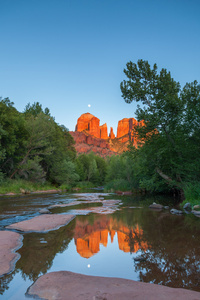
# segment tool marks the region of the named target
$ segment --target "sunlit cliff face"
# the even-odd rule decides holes
[[[76,224],[75,229],[74,238],[77,252],[84,258],[89,258],[100,251],[100,244],[107,248],[108,241],[108,237],[110,234],[111,243],[113,243],[114,237],[117,233],[117,237],[119,249],[125,252],[136,252],[140,249],[144,251],[148,250],[148,246],[147,242],[142,240],[143,234],[143,230],[136,224],[135,228],[130,228],[123,225],[122,222],[119,222],[111,217],[109,219],[105,216],[99,220],[95,221],[93,225],[87,224],[78,220]]]

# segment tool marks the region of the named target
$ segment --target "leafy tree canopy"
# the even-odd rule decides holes
[[[121,82],[121,88],[122,96],[127,103],[134,101],[138,103],[136,113],[137,119],[145,121],[145,126],[137,130],[140,137],[145,137],[145,143],[138,151],[138,155],[142,155],[144,159],[142,163],[143,167],[150,176],[149,179],[157,178],[156,173],[166,182],[171,186],[175,186],[181,188],[187,182],[192,180],[199,181],[200,173],[200,159],[198,154],[200,149],[200,87],[197,81],[187,84],[181,89],[180,84],[174,80],[166,69],[162,69],[159,73],[156,63],[151,67],[148,61],[140,60],[136,63],[128,62],[124,71],[127,79]]]

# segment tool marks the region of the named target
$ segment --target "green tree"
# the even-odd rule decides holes
[[[53,119],[46,115],[42,113],[39,113],[35,118],[32,114],[28,119],[27,117],[25,126],[28,133],[28,137],[25,142],[24,140],[25,148],[26,150],[22,159],[17,166],[13,172],[10,177],[11,178],[20,171],[20,174],[23,174],[24,167],[31,166],[30,161],[28,165],[27,166],[27,161],[36,157],[40,157],[51,154],[53,150],[53,148],[50,143],[50,137],[53,133],[55,130],[54,123]],[[37,163],[39,163],[39,160],[37,160]]]
[[[137,119],[145,121],[145,127],[137,129],[140,138],[145,138],[145,143],[138,151],[144,155],[143,168],[148,170],[149,180],[153,176],[157,181],[158,175],[166,183],[170,186],[175,186],[181,190],[185,183],[192,180],[198,180],[200,173],[200,161],[198,153],[200,145],[199,141],[200,125],[199,121],[200,111],[200,88],[196,81],[187,85],[181,90],[180,84],[174,80],[166,69],[162,69],[158,72],[156,63],[152,68],[147,61],[140,60],[136,63],[131,62],[127,63],[124,73],[128,78],[121,83],[122,96],[127,103],[134,101],[139,103],[136,113]],[[197,158],[195,163],[193,157]]]
[[[79,179],[80,178],[76,171],[75,163],[74,163],[71,161],[64,160],[61,162],[58,163],[60,164],[53,164],[53,166],[51,170],[51,173],[52,179],[53,177],[56,182],[56,183],[61,184],[74,185]]]
[[[6,99],[1,99],[0,104],[0,138],[1,142],[0,149],[0,168],[7,177],[12,172],[15,167],[15,165],[19,163],[22,158],[24,154],[25,148],[24,142],[27,138],[28,134],[25,127],[25,120],[23,114],[19,113],[14,107],[14,103],[9,100],[9,98],[4,98]]]
[[[31,105],[29,102],[26,106],[24,110],[25,117],[26,116],[31,116],[31,115],[35,117],[41,113],[43,113],[49,116],[50,116],[50,110],[47,108],[43,109],[45,110],[43,112],[42,106],[39,102],[35,102]]]

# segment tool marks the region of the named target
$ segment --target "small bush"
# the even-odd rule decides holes
[[[118,191],[116,190],[124,191],[131,190],[131,186],[130,186],[129,182],[124,179],[115,179],[113,180],[109,182],[108,182],[104,188],[107,191],[112,191],[110,190]]]
[[[189,183],[185,186],[184,190],[185,198],[184,202],[182,203],[182,207],[185,203],[189,202],[193,205],[200,205],[200,183],[196,182],[198,183]]]
[[[78,182],[76,186],[78,188],[84,189],[91,188],[95,187],[96,186],[92,183],[88,181],[81,181],[83,182]]]

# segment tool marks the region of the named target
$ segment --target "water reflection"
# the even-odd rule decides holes
[[[51,271],[68,270],[85,274],[100,276],[109,276],[126,278],[165,285],[175,287],[183,287],[195,290],[200,291],[200,220],[193,215],[181,216],[172,215],[168,212],[160,212],[152,211],[147,208],[137,209],[126,207],[110,215],[90,214],[86,216],[79,215],[68,225],[57,230],[42,234],[34,233],[30,233],[24,234],[23,247],[18,251],[21,256],[20,260],[16,263],[16,268],[12,273],[5,276],[0,279],[1,285],[1,294],[8,289],[12,289],[12,282],[18,277],[20,278],[22,286],[24,281],[33,282],[41,275]],[[134,258],[141,254],[145,257],[145,261],[135,262]],[[134,202],[126,204],[129,206],[134,206]],[[3,297],[7,298],[4,293]],[[49,202],[53,202],[52,198]]]
[[[73,233],[74,224],[73,220],[68,226],[62,227],[58,230],[50,232],[46,234],[31,233],[24,236],[23,247],[18,251],[21,255],[21,259],[16,263],[16,268],[22,270],[22,276],[25,280],[27,276],[31,280],[35,281],[40,275],[45,274],[49,270],[53,263],[53,259],[55,258],[56,254],[64,252],[67,248],[70,241],[72,240],[74,232]]]
[[[98,216],[92,225],[89,223],[88,219],[84,220],[77,219],[76,224],[74,231],[74,238],[77,252],[84,258],[89,258],[100,251],[100,244],[107,248],[108,240],[108,234],[110,236],[112,244],[114,239],[115,234],[117,235],[118,245],[119,249],[125,252],[137,252],[139,249],[143,251],[147,251],[148,247],[147,242],[143,240],[143,231],[138,224],[135,224],[134,228],[124,225],[122,221],[119,221],[113,217],[107,216]],[[131,245],[129,244],[131,239]]]

